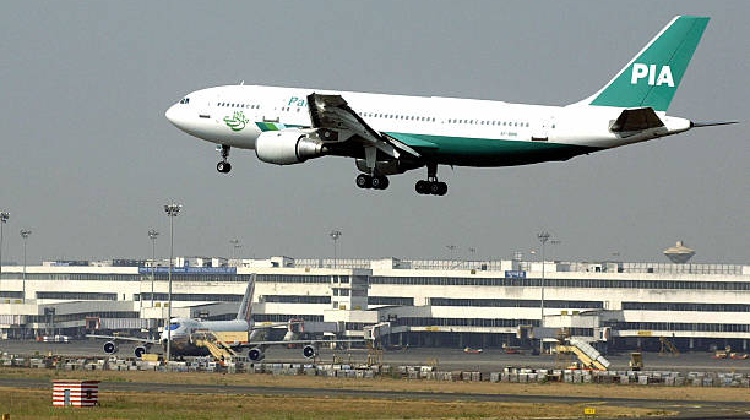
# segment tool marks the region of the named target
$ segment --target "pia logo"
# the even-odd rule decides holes
[[[642,79],[647,79],[647,85],[654,86],[666,85],[674,89],[675,86],[672,72],[669,66],[661,66],[661,69],[657,72],[658,66],[654,64],[648,65],[641,63],[634,63],[631,70],[631,84],[637,84]]]

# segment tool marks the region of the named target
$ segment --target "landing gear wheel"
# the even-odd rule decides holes
[[[360,188],[366,189],[367,188],[371,188],[373,185],[373,178],[370,176],[365,174],[361,174],[357,176],[356,181],[356,185]]]
[[[435,181],[419,180],[415,185],[415,191],[420,194],[428,194],[440,196],[444,196],[447,192],[447,185],[445,182]]]
[[[375,176],[373,177],[372,178],[372,183],[371,181],[372,188],[379,190],[384,190],[388,187],[389,183],[388,179],[384,176]]]
[[[228,162],[226,162],[222,161],[217,164],[217,171],[225,174],[230,172],[232,167]]]
[[[229,173],[231,169],[231,164],[228,163],[228,159],[230,148],[230,146],[221,144],[223,145],[217,146],[218,150],[219,149],[221,157],[221,161],[217,165],[217,171],[225,174]]]
[[[440,196],[444,196],[447,192],[447,184],[444,182],[438,181],[437,174],[438,165],[434,163],[427,163],[428,175],[428,179],[417,181],[415,185],[415,191],[419,194],[428,194]]]
[[[444,196],[447,192],[447,184],[444,182],[437,182],[438,186],[438,190],[437,195],[442,196]]]

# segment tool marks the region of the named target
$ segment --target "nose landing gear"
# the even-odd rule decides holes
[[[230,149],[230,145],[221,145],[218,149],[220,150],[221,158],[222,159],[217,165],[217,171],[221,173],[226,174],[230,172],[232,167],[228,161],[228,157]]]

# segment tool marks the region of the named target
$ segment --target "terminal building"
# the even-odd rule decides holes
[[[503,346],[538,347],[539,339],[552,342],[561,335],[584,337],[605,351],[656,350],[665,337],[681,351],[707,351],[728,346],[737,351],[750,351],[750,266],[717,264],[538,262],[515,260],[489,261],[435,261],[395,259],[297,259],[282,257],[263,259],[177,258],[172,273],[172,316],[219,320],[234,319],[250,279],[255,273],[255,293],[251,304],[254,322],[285,322],[291,319],[304,319],[304,335],[334,334],[341,339],[377,335],[384,345],[424,347],[464,347],[499,348]],[[36,267],[3,266],[0,275],[0,334],[4,339],[33,338],[56,333],[80,338],[87,333],[107,334],[117,332],[146,337],[156,336],[164,325],[168,310],[169,261],[114,260],[105,262],[49,262]]]

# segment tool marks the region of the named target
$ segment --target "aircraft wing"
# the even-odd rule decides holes
[[[664,127],[664,123],[651,107],[643,107],[645,108],[624,109],[609,129],[614,133],[624,132],[631,132],[644,130],[653,128]]]
[[[371,146],[396,159],[406,155],[413,159],[419,158],[420,154],[409,146],[386,134],[377,132],[371,127],[351,108],[341,95],[328,95],[312,93],[307,97],[312,124],[314,128],[323,129],[324,133],[334,131],[338,135],[351,133],[354,141],[360,142],[365,146]],[[323,140],[328,140],[324,134]]]
[[[230,343],[226,343],[226,345],[232,348],[248,348],[269,346],[276,345],[302,344],[307,345],[313,345],[333,343],[356,342],[364,342],[364,339],[324,339],[320,340],[314,339],[308,339],[306,340],[282,340],[260,341],[250,341],[252,342],[234,344]]]
[[[248,329],[252,331],[257,330],[273,328],[286,328],[290,325],[288,323],[284,323],[264,322],[258,322],[253,325],[253,326]]]
[[[135,337],[112,336],[87,334],[85,338],[103,339],[107,340],[120,341],[129,341],[136,342],[144,344],[160,344],[159,340],[139,338]]]

